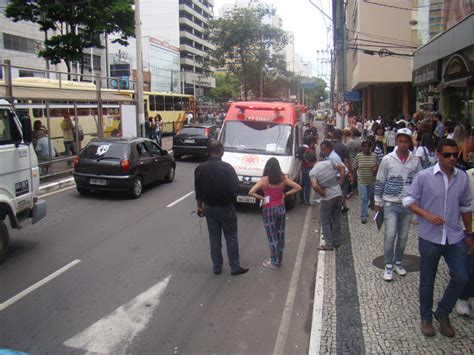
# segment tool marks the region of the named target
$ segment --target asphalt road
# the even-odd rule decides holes
[[[38,354],[126,353],[143,354],[273,354],[275,349],[284,354],[302,354],[308,351],[316,261],[317,209],[300,205],[288,213],[284,266],[276,271],[263,268],[260,263],[268,256],[268,248],[259,210],[255,208],[238,208],[241,265],[251,267],[248,274],[231,277],[226,256],[223,274],[212,274],[206,221],[191,215],[196,206],[193,193],[171,207],[165,207],[193,191],[193,172],[199,161],[188,159],[178,163],[175,182],[152,185],[138,200],[130,200],[125,196],[102,194],[82,197],[74,189],[47,196],[48,214],[46,219],[21,231],[12,231],[11,250],[4,264],[0,266],[0,347]],[[67,265],[68,269],[22,297],[20,293]]]

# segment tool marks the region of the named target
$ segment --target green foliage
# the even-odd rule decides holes
[[[217,47],[211,54],[214,66],[218,68],[227,68],[240,82],[246,99],[249,91],[259,94],[260,74],[262,70],[264,76],[283,74],[287,72],[280,56],[276,55],[287,43],[287,35],[283,30],[268,24],[264,20],[275,14],[275,9],[265,5],[250,8],[235,8],[227,12],[221,17],[210,21],[209,40]]]
[[[216,83],[216,87],[210,90],[209,94],[209,98],[215,102],[220,103],[224,103],[230,100],[235,100],[240,96],[239,83],[237,79],[233,75],[229,74],[215,74]]]
[[[68,66],[71,61],[83,62],[83,50],[94,47],[103,48],[100,38],[100,34],[114,34],[118,37],[113,41],[127,46],[127,39],[134,36],[134,19],[133,0],[47,0],[11,0],[5,11],[5,15],[14,21],[26,21],[36,23],[40,26],[41,31],[55,30],[54,35],[44,41],[44,49],[37,54],[55,64],[64,60]]]

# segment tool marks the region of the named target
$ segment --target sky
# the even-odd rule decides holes
[[[324,78],[323,76],[329,76],[329,65],[321,63],[322,60],[329,59],[329,54],[321,52],[328,49],[328,43],[330,43],[332,34],[328,31],[328,27],[332,25],[330,20],[326,17],[315,7],[311,4],[309,0],[259,0],[275,7],[277,11],[277,15],[281,17],[283,22],[283,29],[289,31],[293,31],[295,38],[295,52],[302,56],[304,61],[312,63],[313,75],[328,80],[329,77]],[[312,0],[312,2],[320,8],[330,17],[332,17],[331,6],[331,0]],[[235,0],[214,0],[214,14],[218,15],[223,4],[233,4]]]

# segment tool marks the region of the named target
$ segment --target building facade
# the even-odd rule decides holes
[[[349,0],[346,9],[347,50],[346,55],[346,77],[344,91],[357,91],[361,101],[354,101],[352,108],[357,114],[367,117],[373,117],[380,114],[386,117],[402,115],[408,116],[415,111],[415,91],[411,86],[412,54],[419,44],[413,41],[411,24],[412,14],[410,10],[412,6],[412,0],[379,0],[375,2],[368,2],[361,0]]]
[[[457,15],[452,15],[446,10],[444,20],[456,17],[462,19],[454,25],[446,23],[442,26],[447,28],[422,46],[415,52],[413,66],[413,83],[417,90],[417,110],[427,112],[436,111],[441,112],[445,120],[450,120],[457,124],[461,123],[471,126],[474,122],[474,8],[465,6],[466,13],[459,13],[459,7],[455,9]]]
[[[38,57],[38,52],[43,48],[46,35],[50,38],[55,34],[51,30],[47,34],[41,31],[39,25],[29,22],[22,21],[14,22],[5,16],[1,10],[0,15],[0,61],[10,60],[12,67],[12,74],[13,78],[22,77],[47,77],[47,69],[54,71],[67,72],[67,66],[63,63],[49,65],[45,59]],[[98,74],[105,75],[106,62],[104,49],[91,48],[85,51],[83,59],[83,68],[77,63],[71,63],[71,73],[81,73],[93,76]],[[10,1],[6,0],[0,0],[0,9],[5,9]],[[81,76],[79,80],[86,81],[92,81],[92,77]],[[56,78],[56,74],[51,73],[50,78]]]

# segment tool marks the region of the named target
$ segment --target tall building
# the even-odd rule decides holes
[[[412,5],[412,0],[379,0],[375,2],[367,2],[359,0],[349,0],[346,9],[347,52],[346,57],[346,80],[344,84],[344,91],[357,91],[361,100],[353,103],[354,112],[367,117],[372,117],[381,114],[385,116],[395,116],[400,114],[409,115],[415,111],[415,91],[412,87],[411,80],[412,54],[417,47],[417,43],[412,42],[412,13],[409,9]]]
[[[13,77],[47,77],[46,71],[48,64],[45,59],[38,57],[38,53],[43,47],[46,34],[39,30],[39,25],[29,22],[22,21],[14,22],[5,16],[2,9],[5,9],[10,0],[0,0],[0,61],[2,62],[7,59],[11,61]],[[81,73],[94,76],[98,74],[105,75],[105,50],[94,48],[84,51],[84,57],[83,68],[80,67],[79,63],[71,63],[71,73]],[[49,65],[50,70],[66,72],[67,70],[65,63],[60,63],[56,65]],[[82,76],[82,81],[92,81],[92,78]],[[47,35],[51,38],[55,32],[49,31]],[[50,77],[55,78],[56,74],[51,74]],[[0,75],[3,75],[0,70]]]

